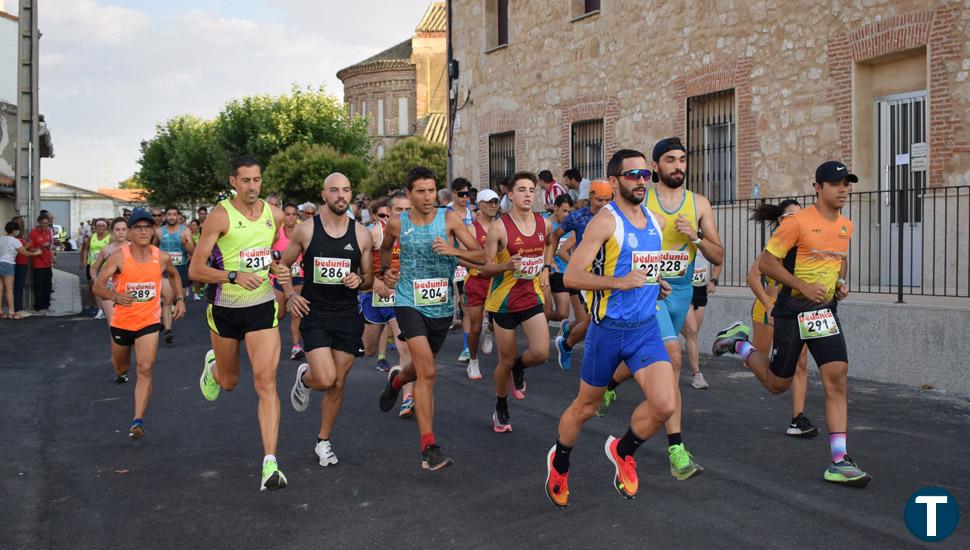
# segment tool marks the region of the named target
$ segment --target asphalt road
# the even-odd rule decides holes
[[[511,403],[513,433],[494,434],[489,423],[494,400],[490,379],[496,356],[483,356],[484,381],[469,381],[456,360],[461,340],[459,332],[450,336],[438,363],[436,435],[456,465],[438,473],[421,471],[418,435],[413,421],[378,412],[377,398],[386,377],[374,369],[372,359],[360,359],[349,376],[344,407],[332,440],[341,463],[321,469],[313,452],[319,419],[317,394],[307,412],[295,414],[287,398],[297,363],[282,358],[277,382],[283,406],[278,457],[291,485],[282,492],[258,492],[261,449],[256,419],[256,399],[246,363],[238,388],[210,404],[199,395],[198,378],[208,339],[201,302],[189,302],[189,316],[176,325],[176,344],[161,348],[155,368],[154,394],[146,419],[148,436],[135,442],[127,439],[135,383],[115,386],[108,356],[108,331],[103,320],[34,318],[20,322],[0,321],[0,519],[0,548],[405,548],[428,547],[495,548],[645,548],[897,548],[918,544],[903,524],[902,509],[911,492],[927,484],[945,487],[967,508],[970,503],[969,401],[942,394],[851,379],[849,453],[875,477],[864,491],[828,484],[820,478],[829,456],[826,436],[802,441],[783,434],[789,418],[788,396],[770,396],[736,360],[702,360],[711,390],[696,391],[683,376],[685,442],[708,473],[682,482],[669,475],[663,438],[647,441],[637,455],[641,485],[638,499],[626,501],[612,489],[612,469],[601,449],[607,434],[621,435],[640,396],[634,386],[624,386],[609,416],[590,420],[572,456],[570,507],[558,510],[543,496],[544,456],[555,439],[558,416],[577,392],[578,368],[563,373],[553,362],[528,371],[529,393],[525,401]],[[820,384],[812,377],[806,414],[824,426]],[[970,527],[966,520],[940,548],[970,548]]]

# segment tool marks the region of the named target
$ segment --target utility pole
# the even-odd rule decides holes
[[[40,151],[38,97],[39,36],[37,18],[37,0],[19,0],[18,58],[17,149],[15,170],[16,178],[16,207],[19,213],[24,215],[27,226],[32,227],[40,210]]]

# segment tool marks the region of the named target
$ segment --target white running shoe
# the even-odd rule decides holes
[[[491,331],[487,322],[483,322],[483,328],[481,337],[480,348],[481,351],[486,354],[491,354],[493,350],[493,339]]]
[[[482,376],[480,372],[478,360],[476,359],[470,359],[468,365],[466,369],[468,378],[472,380],[481,380]]]
[[[701,372],[699,372],[693,375],[691,386],[696,389],[708,389],[709,386]]]
[[[103,310],[99,308],[94,318],[94,319],[98,320],[105,319],[105,315]]]
[[[310,390],[302,381],[302,377],[309,367],[307,363],[303,363],[298,367],[295,380],[291,392],[291,403],[293,407],[297,412],[301,412],[305,411],[309,404]]]
[[[315,452],[319,458],[319,462],[320,466],[324,467],[338,463],[338,458],[334,453],[330,441],[324,440],[318,443],[315,448]]]

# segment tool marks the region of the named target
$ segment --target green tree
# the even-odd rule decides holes
[[[370,144],[370,139],[367,134],[367,120],[360,117],[350,118],[337,98],[327,93],[323,87],[302,89],[294,85],[290,94],[276,97],[267,95],[250,96],[228,102],[213,122],[215,142],[222,157],[220,167],[224,166],[224,175],[228,176],[229,159],[249,153],[262,163],[268,163],[272,156],[299,142],[330,145],[336,152],[366,157]]]
[[[333,172],[340,172],[347,176],[355,186],[364,179],[367,173],[367,166],[364,160],[358,156],[339,152],[329,145],[298,142],[271,157],[263,175],[264,182],[263,187],[265,192],[276,192],[283,196],[285,200],[297,202],[313,201],[319,202],[324,179]]]
[[[409,170],[416,166],[423,166],[431,170],[438,177],[439,185],[444,185],[447,172],[447,151],[445,145],[430,142],[423,138],[415,136],[403,139],[394,144],[386,153],[383,159],[377,161],[371,165],[370,173],[364,182],[364,190],[373,197],[386,193],[389,189],[403,187],[406,183],[406,177]]]
[[[139,178],[139,174],[137,172],[131,176],[119,182],[118,187],[121,189],[144,189],[144,185]]]
[[[213,161],[214,157],[211,122],[187,115],[180,115],[156,127],[156,133],[153,138],[141,143],[140,171],[135,175],[148,192],[148,203],[155,205],[175,205],[184,206],[200,202],[210,202],[226,194],[228,190],[225,178],[218,178]]]

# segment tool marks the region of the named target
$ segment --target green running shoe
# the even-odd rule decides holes
[[[715,338],[712,350],[713,355],[717,356],[721,356],[728,353],[735,353],[735,344],[739,341],[748,341],[750,337],[751,329],[740,322],[736,322],[718,333]]]
[[[278,468],[276,460],[265,460],[262,467],[262,478],[260,491],[282,489],[287,486],[287,480],[284,474]]]
[[[215,355],[213,350],[209,350],[205,356],[204,367],[200,379],[200,388],[203,395],[207,400],[212,401],[216,400],[219,395],[220,389],[219,385],[214,379],[211,372],[211,368],[215,363]]]
[[[608,389],[604,394],[602,401],[597,411],[597,416],[601,417],[606,415],[610,407],[617,397],[616,389],[610,390]]]
[[[824,473],[824,479],[829,482],[842,484],[854,487],[866,487],[872,480],[871,476],[864,471],[846,455],[843,460],[837,463],[832,463]]]
[[[693,461],[692,455],[686,450],[684,445],[681,443],[668,447],[668,455],[671,475],[679,480],[685,480],[697,475],[701,474],[705,471],[700,465]]]

